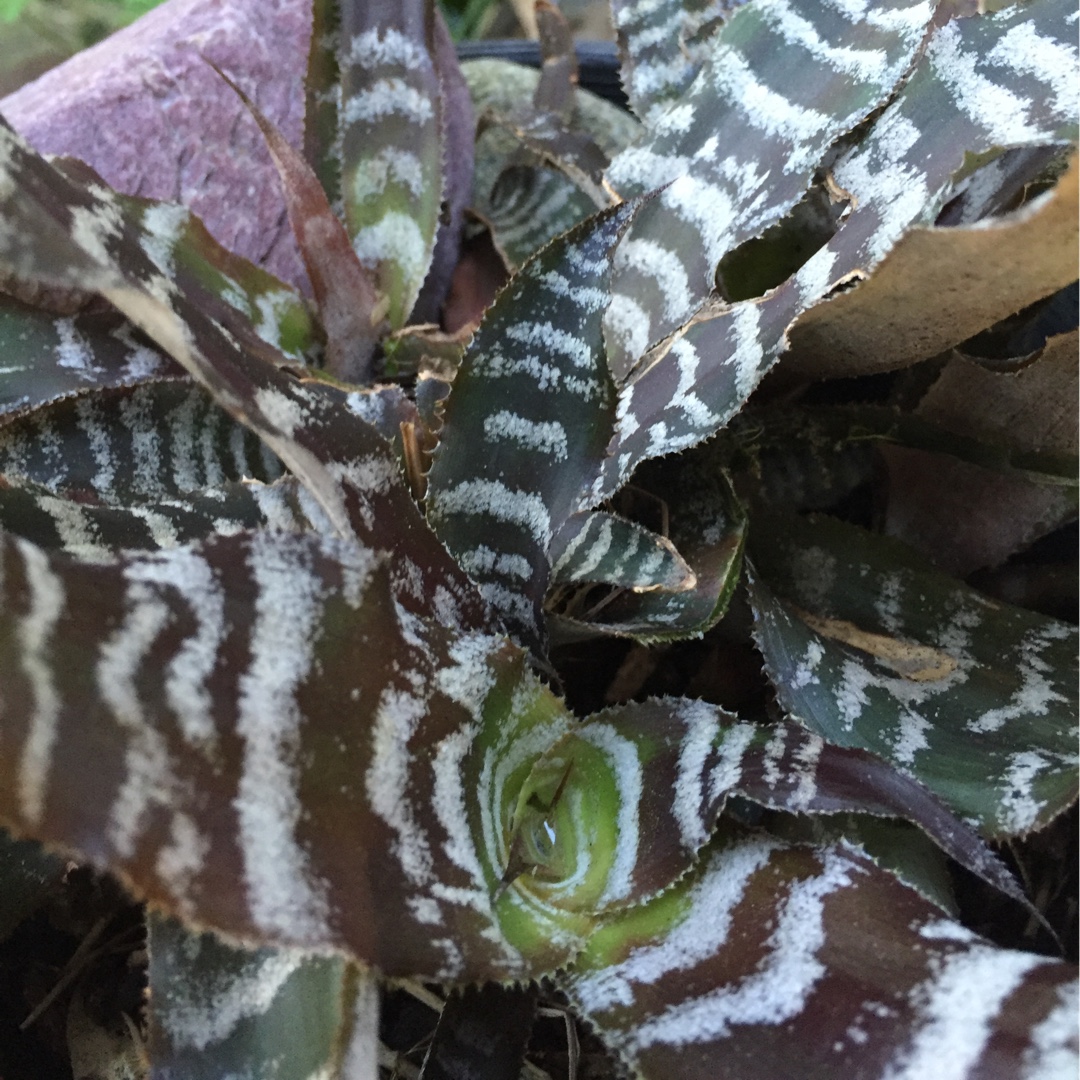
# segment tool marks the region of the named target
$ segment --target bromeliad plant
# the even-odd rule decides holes
[[[77,161],[41,159],[6,125],[0,126],[0,263],[9,295],[0,308],[0,815],[9,829],[107,868],[148,904],[149,966],[142,1066],[157,1077],[375,1075],[377,975],[468,989],[445,1003],[422,1075],[518,1077],[543,977],[637,1077],[1070,1076],[1076,1067],[1074,969],[1060,961],[991,945],[959,921],[943,855],[1033,912],[1020,887],[985,844],[1042,830],[1076,800],[1075,628],[983,595],[894,539],[817,510],[863,490],[876,448],[969,470],[974,499],[1009,483],[1026,497],[1008,553],[1075,516],[1075,434],[1040,431],[1039,396],[1075,371],[1075,333],[1055,336],[1014,375],[944,351],[1075,278],[1076,13],[1054,0],[963,18],[923,0],[886,3],[613,4],[632,118],[575,90],[570,42],[554,8],[540,8],[546,61],[540,74],[485,60],[465,70],[479,116],[473,192],[457,190],[460,69],[431,4],[316,3],[304,156],[255,111],[279,171],[315,301],[221,248],[186,209],[115,193]],[[752,634],[774,697],[738,715],[703,699],[652,697],[577,719],[560,696],[565,644],[613,635],[652,645],[702,635]],[[443,303],[465,203],[481,217],[512,273],[467,343],[414,324]],[[908,367],[935,356],[905,408],[823,402],[821,378]],[[1,931],[33,909],[60,869],[37,847],[7,842]],[[942,310],[942,282],[961,277],[964,295]],[[768,392],[748,400],[790,345]]]

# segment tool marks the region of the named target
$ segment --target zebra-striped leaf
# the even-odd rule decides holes
[[[51,163],[76,186],[109,192],[113,213],[124,220],[124,227],[141,236],[154,250],[146,252],[159,271],[169,277],[185,278],[192,286],[219,299],[244,316],[260,339],[292,361],[300,363],[315,350],[319,336],[306,303],[294,288],[218,243],[196,215],[184,206],[112,192],[96,173],[81,161],[61,157]],[[105,244],[116,235],[106,225],[99,239]]]
[[[318,505],[293,476],[283,477],[269,486],[255,480],[235,481],[187,492],[168,499],[97,505],[62,496],[40,485],[24,483],[11,486],[0,476],[0,528],[50,550],[61,550],[85,559],[98,559],[123,550],[148,550],[174,547],[216,535],[231,536],[246,530],[263,529],[274,532],[330,531],[330,525]]]
[[[299,380],[287,366],[287,359],[240,314],[171,256],[170,233],[147,232],[145,221],[125,212],[126,203],[105,187],[77,185],[38,156],[0,120],[0,209],[11,224],[0,232],[0,265],[7,264],[17,276],[98,290],[177,359],[210,390],[218,404],[251,429],[301,479],[321,505],[335,532],[389,550],[410,534],[408,556],[417,576],[419,594],[444,597],[443,608],[454,624],[487,625],[488,616],[467,579],[424,524],[383,438],[367,423],[343,407],[327,386]]]
[[[24,306],[15,300],[0,296],[0,425],[17,415],[61,398],[99,388],[131,385],[150,379],[181,374],[182,370],[115,312],[78,313],[62,316]]]
[[[388,301],[388,318],[392,329],[404,325],[416,301],[431,262],[438,227],[443,185],[443,105],[438,73],[431,52],[439,14],[432,0],[376,1],[341,4],[339,58],[341,98],[338,114],[342,164],[341,193],[346,227],[360,261],[374,272],[379,291]]]
[[[623,152],[608,169],[608,180],[624,198],[668,185],[638,217],[619,249],[613,281],[613,300],[605,325],[613,374],[623,383],[648,347],[679,327],[711,293],[718,263],[726,253],[782,219],[800,201],[830,145],[885,101],[913,62],[935,8],[925,0],[896,0],[867,18],[864,9],[819,5],[796,8],[786,0],[760,0],[739,9],[709,40],[708,59],[690,89],[653,122],[652,138]]]
[[[516,110],[534,99],[541,77],[534,70],[503,61],[488,59],[467,62],[461,66],[481,122],[477,135],[472,208],[491,228],[494,243],[509,267],[516,269],[547,243],[594,213],[597,205],[571,178],[524,149],[521,143],[505,126],[483,124],[485,112],[512,118]],[[627,147],[640,132],[640,125],[625,112],[585,90],[576,89],[568,130],[592,140],[608,157]]]
[[[230,419],[202,389],[186,379],[156,381],[132,388],[122,387],[68,399],[18,418],[0,429],[0,475],[13,484],[31,483],[79,504],[125,505],[178,498],[198,490],[248,478],[269,482],[282,474],[281,464],[252,433]]]
[[[109,868],[160,909],[249,944],[344,950],[387,973],[456,981],[525,977],[566,963],[582,934],[578,913],[537,911],[527,892],[498,889],[510,848],[505,821],[534,758],[566,731],[569,719],[560,703],[527,670],[522,653],[497,636],[454,632],[411,613],[419,583],[406,560],[326,538],[254,533],[88,564],[1,534],[0,665],[5,674],[0,710],[0,820]]]
[[[683,699],[656,699],[609,708],[577,725],[537,762],[521,793],[514,820],[535,867],[532,887],[538,890],[558,869],[560,877],[549,887],[552,901],[599,913],[650,902],[691,868],[711,834],[729,796],[738,794],[768,808],[803,814],[861,813],[906,819],[922,828],[949,855],[1006,894],[1030,908],[1015,880],[970,827],[963,824],[929,791],[868,752],[835,746],[791,723],[765,728],[742,722],[716,705]]]
[[[823,298],[836,283],[870,272],[911,226],[931,220],[950,192],[953,175],[963,166],[965,150],[975,154],[1002,145],[1042,145],[1074,138],[1076,107],[1071,73],[1076,63],[1076,46],[1066,28],[1067,5],[1061,0],[1036,0],[1028,6],[1009,8],[997,15],[964,18],[937,31],[911,78],[873,126],[870,134],[833,168],[834,180],[857,201],[831,241],[810,258],[791,279],[762,299],[737,303],[711,318],[707,312],[664,345],[620,396],[618,430],[605,468],[604,495],[617,489],[641,460],[681,450],[707,438],[733,417],[786,345],[786,330],[800,313]],[[988,95],[1009,105],[999,111],[979,105]],[[1007,266],[1012,256],[1002,249],[999,258]],[[730,30],[744,14],[742,10],[725,29]]]
[[[621,80],[635,114],[651,129],[658,121],[668,105],[679,102],[707,59],[709,38],[737,5],[740,0],[667,0],[663,3],[652,0],[612,0],[613,21],[617,32],[621,60],[620,69]]]
[[[443,413],[444,421],[428,480],[427,507],[434,528],[502,618],[506,627],[540,657],[546,652],[542,605],[549,579],[551,542],[570,516],[580,509],[599,466],[614,424],[614,390],[605,365],[601,321],[608,298],[606,282],[611,252],[636,206],[625,203],[576,228],[535,257],[499,295],[465,353]]]
[[[781,705],[790,715],[833,744],[867,748],[924,782],[965,819],[976,821],[986,836],[1019,836],[1041,827],[1076,800],[1076,627],[989,599],[931,568],[903,545],[827,518],[799,519],[758,515],[751,543],[754,572],[751,586],[756,638]]]
[[[1076,986],[1073,966],[1044,957],[997,948],[948,918],[848,843],[813,848],[789,846],[763,833],[714,843],[701,867],[652,905],[630,910],[595,934],[565,983],[569,996],[597,1033],[642,1080],[714,1080],[719,1076],[772,1080],[779,1076],[832,1077],[840,1070],[853,1080],[940,1075],[946,1065],[950,1075],[1001,1080],[1022,1076],[1064,1080],[1076,1071]]]
[[[693,585],[679,590],[625,591],[599,598],[589,594],[576,597],[556,617],[555,626],[561,634],[576,637],[583,633],[628,636],[644,642],[672,641],[703,634],[722,619],[741,574],[747,519],[726,477],[723,446],[718,454],[712,447],[679,459],[678,464],[662,462],[641,472],[632,487],[621,492],[618,500],[639,510],[650,510],[654,518],[657,504],[671,514],[671,538],[693,575]]]
[[[0,714],[0,817],[14,828],[77,851],[119,874],[157,907],[249,943],[342,949],[388,973],[454,981],[529,977],[566,965],[609,911],[656,897],[694,862],[730,792],[800,812],[868,811],[906,817],[923,826],[953,856],[1016,896],[1016,890],[973,835],[917,786],[860,751],[833,747],[790,726],[768,734],[701,702],[656,702],[610,710],[572,729],[565,709],[527,670],[522,653],[491,635],[455,633],[407,611],[415,581],[402,561],[326,538],[256,533],[86,564],[3,535],[0,661],[7,676]]]
[[[378,996],[364,985],[374,977],[360,972],[340,956],[314,956],[295,950],[264,948],[249,951],[229,946],[212,934],[191,932],[172,920],[151,914],[148,927],[149,979],[152,989],[147,1006],[148,1046],[154,1076],[166,1080],[219,1080],[224,1076],[249,1075],[284,1080],[306,1080],[313,1075],[338,1080],[354,1075],[345,1065],[351,1045],[378,1027]]]
[[[552,542],[552,583],[557,585],[575,582],[598,582],[645,592],[660,590],[681,592],[694,587],[696,580],[693,572],[671,542],[636,523],[609,513],[594,511],[571,516]]]
[[[1023,438],[1020,426],[1009,424],[1009,404],[1017,410],[1039,382],[1062,392],[1060,410],[1046,397],[1038,406],[1050,410],[1044,431],[1063,436],[1074,419],[1066,404],[1076,376],[1063,361],[1073,353],[1073,342],[1063,338],[1045,374],[1036,374],[1036,364],[1026,370],[1030,375],[1023,380],[982,370],[963,400],[963,412],[972,414],[967,422],[950,423],[945,409],[935,415],[929,408],[907,413],[883,405],[851,405],[765,408],[735,419],[726,436],[732,438],[733,461],[759,479],[754,496],[781,509],[817,509],[826,507],[868,479],[872,447],[897,445],[949,456],[992,471],[1065,489],[1077,487],[1077,460],[1066,445],[1053,437]],[[956,358],[946,367],[953,389],[955,373],[976,365]],[[990,428],[976,422],[996,412],[1001,421]],[[1003,381],[994,406],[995,379]]]

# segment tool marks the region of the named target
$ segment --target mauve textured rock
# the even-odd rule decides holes
[[[305,270],[290,232],[277,177],[257,127],[234,94],[201,58],[206,57],[231,76],[294,146],[302,146],[304,107],[303,81],[311,31],[311,0],[170,0],[135,23],[0,101],[0,111],[40,152],[76,156],[89,164],[119,191],[182,202],[194,210],[220,242],[310,293]]]

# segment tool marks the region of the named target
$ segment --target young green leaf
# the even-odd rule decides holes
[[[521,823],[535,805],[550,806],[541,826],[549,832],[547,851],[540,836],[533,888],[549,878],[552,901],[598,913],[650,901],[691,868],[712,833],[729,796],[739,795],[768,808],[802,814],[861,813],[907,820],[919,826],[951,857],[1022,905],[1030,907],[1017,883],[975,832],[921,785],[869,753],[831,745],[791,723],[764,728],[743,721],[711,704],[683,699],[655,699],[612,707],[586,719],[538,760],[522,791],[515,820],[524,832],[538,827]],[[587,849],[582,851],[581,822],[593,823]]]

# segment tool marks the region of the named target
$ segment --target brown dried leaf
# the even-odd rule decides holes
[[[881,447],[889,472],[889,497],[885,531],[926,553],[941,567],[962,576],[984,567],[994,567],[1076,516],[1076,492],[1056,484],[1043,484],[1021,476],[1004,474],[924,450],[893,446]],[[1026,451],[1077,453],[1077,331],[1050,339],[1040,358],[1015,373],[994,372],[956,353],[916,410],[918,415],[960,435],[1014,446]]]
[[[783,360],[786,371],[814,378],[849,376],[903,368],[960,343],[994,323],[1077,279],[1077,206],[1079,169],[1075,160],[1052,192],[1003,217],[971,226],[914,229],[902,239],[869,279],[802,314],[790,332],[791,348]]]

